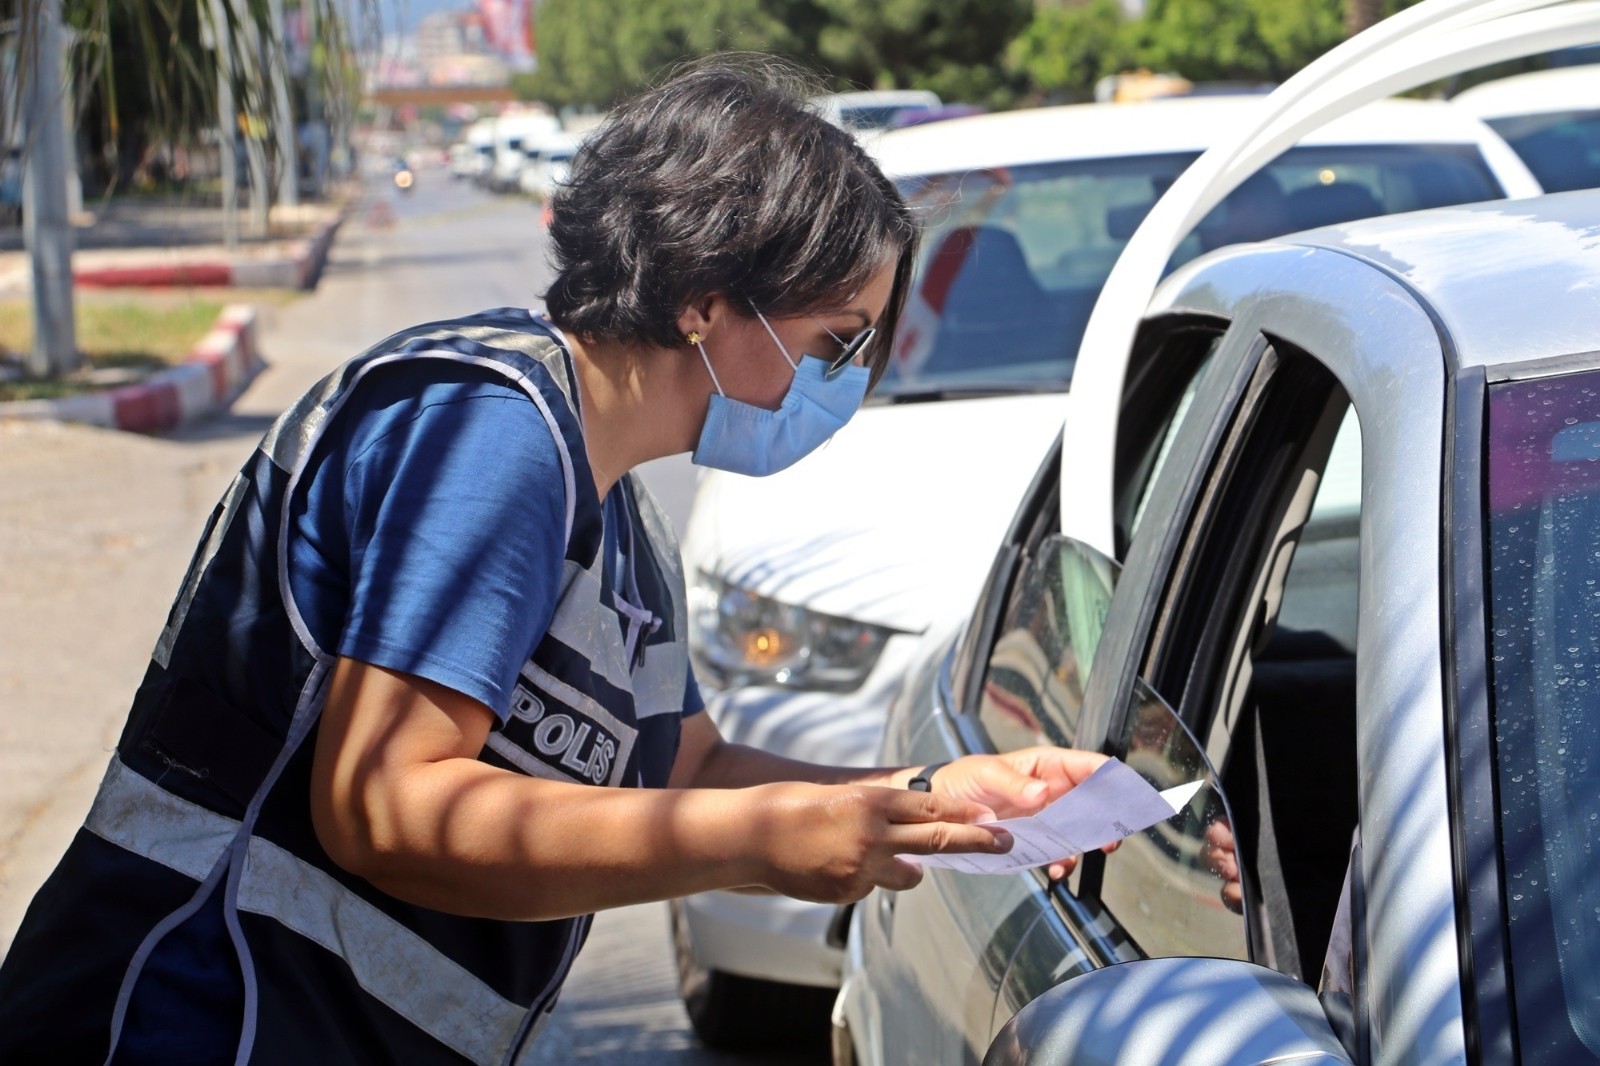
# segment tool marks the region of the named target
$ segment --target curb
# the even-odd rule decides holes
[[[170,429],[227,408],[265,365],[257,347],[257,312],[252,306],[239,304],[226,306],[208,333],[195,346],[184,363],[155,374],[142,383],[96,393],[87,393],[56,399],[0,403],[0,419],[51,420],[95,425],[114,429],[147,433]]]
[[[256,260],[230,260],[226,259],[82,268],[73,271],[74,284],[90,287],[273,287],[306,290],[314,289],[324,266],[334,237],[344,218],[342,212],[318,228],[311,236],[294,241],[289,255],[275,258]]]

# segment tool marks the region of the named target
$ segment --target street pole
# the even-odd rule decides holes
[[[226,246],[230,249],[237,248],[239,241],[238,195],[236,157],[237,115],[233,95],[231,34],[228,17],[229,0],[211,0],[212,43],[216,50],[218,87],[218,122],[220,175],[222,188],[223,223]]]
[[[298,164],[296,128],[290,101],[288,59],[282,0],[269,0],[269,14],[272,38],[270,53],[274,91],[274,126],[276,135],[278,170],[277,201],[283,207],[298,207]]]
[[[58,0],[38,0],[31,19],[24,13],[24,25],[32,31],[26,47],[32,51],[32,69],[22,88],[25,100],[27,151],[24,180],[24,238],[32,266],[34,340],[28,363],[29,373],[38,376],[57,376],[77,369],[82,361],[76,345],[73,298],[72,259],[74,236],[70,224],[67,182],[66,126],[62,106],[64,90],[61,57],[62,38]]]

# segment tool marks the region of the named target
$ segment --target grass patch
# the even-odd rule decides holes
[[[98,294],[79,291],[75,299],[76,340],[87,364],[82,371],[61,379],[17,379],[0,381],[0,401],[51,398],[123,384],[161,368],[182,362],[213,324],[228,300],[189,293]],[[0,358],[13,365],[25,358],[33,342],[31,300],[24,298],[0,299]]]

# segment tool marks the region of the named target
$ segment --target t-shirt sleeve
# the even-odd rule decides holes
[[[687,717],[703,711],[705,707],[703,696],[699,688],[692,661],[688,667],[683,708],[681,712],[681,717]]]
[[[352,438],[344,475],[344,515],[348,534],[350,599],[338,649],[340,655],[433,680],[482,702],[504,723],[518,672],[551,622],[558,597],[566,537],[566,488],[557,440],[534,404],[511,386],[471,382],[453,386],[429,402],[409,406],[400,418],[378,421]]]

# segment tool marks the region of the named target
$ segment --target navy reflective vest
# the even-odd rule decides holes
[[[688,673],[683,579],[671,527],[635,477],[619,482],[613,513],[624,517],[612,533],[629,562],[619,589],[604,559],[605,519],[585,457],[571,359],[548,325],[515,308],[403,331],[325,377],[275,423],[215,509],[173,606],[92,810],[56,871],[35,898],[0,972],[0,1062],[100,1063],[137,1056],[119,1043],[143,978],[159,984],[162,970],[146,965],[162,946],[227,958],[230,978],[211,988],[177,990],[191,1002],[215,997],[209,1023],[226,1026],[241,1063],[510,1063],[522,1060],[588,930],[588,918],[519,923],[456,916],[400,902],[333,864],[315,838],[309,812],[310,764],[334,655],[315,644],[294,602],[286,571],[287,514],[312,451],[366,373],[396,359],[455,359],[498,370],[529,396],[529,415],[547,421],[561,450],[568,536],[560,598],[551,626],[522,668],[507,725],[492,732],[481,760],[508,770],[594,786],[664,787],[676,752]]]

